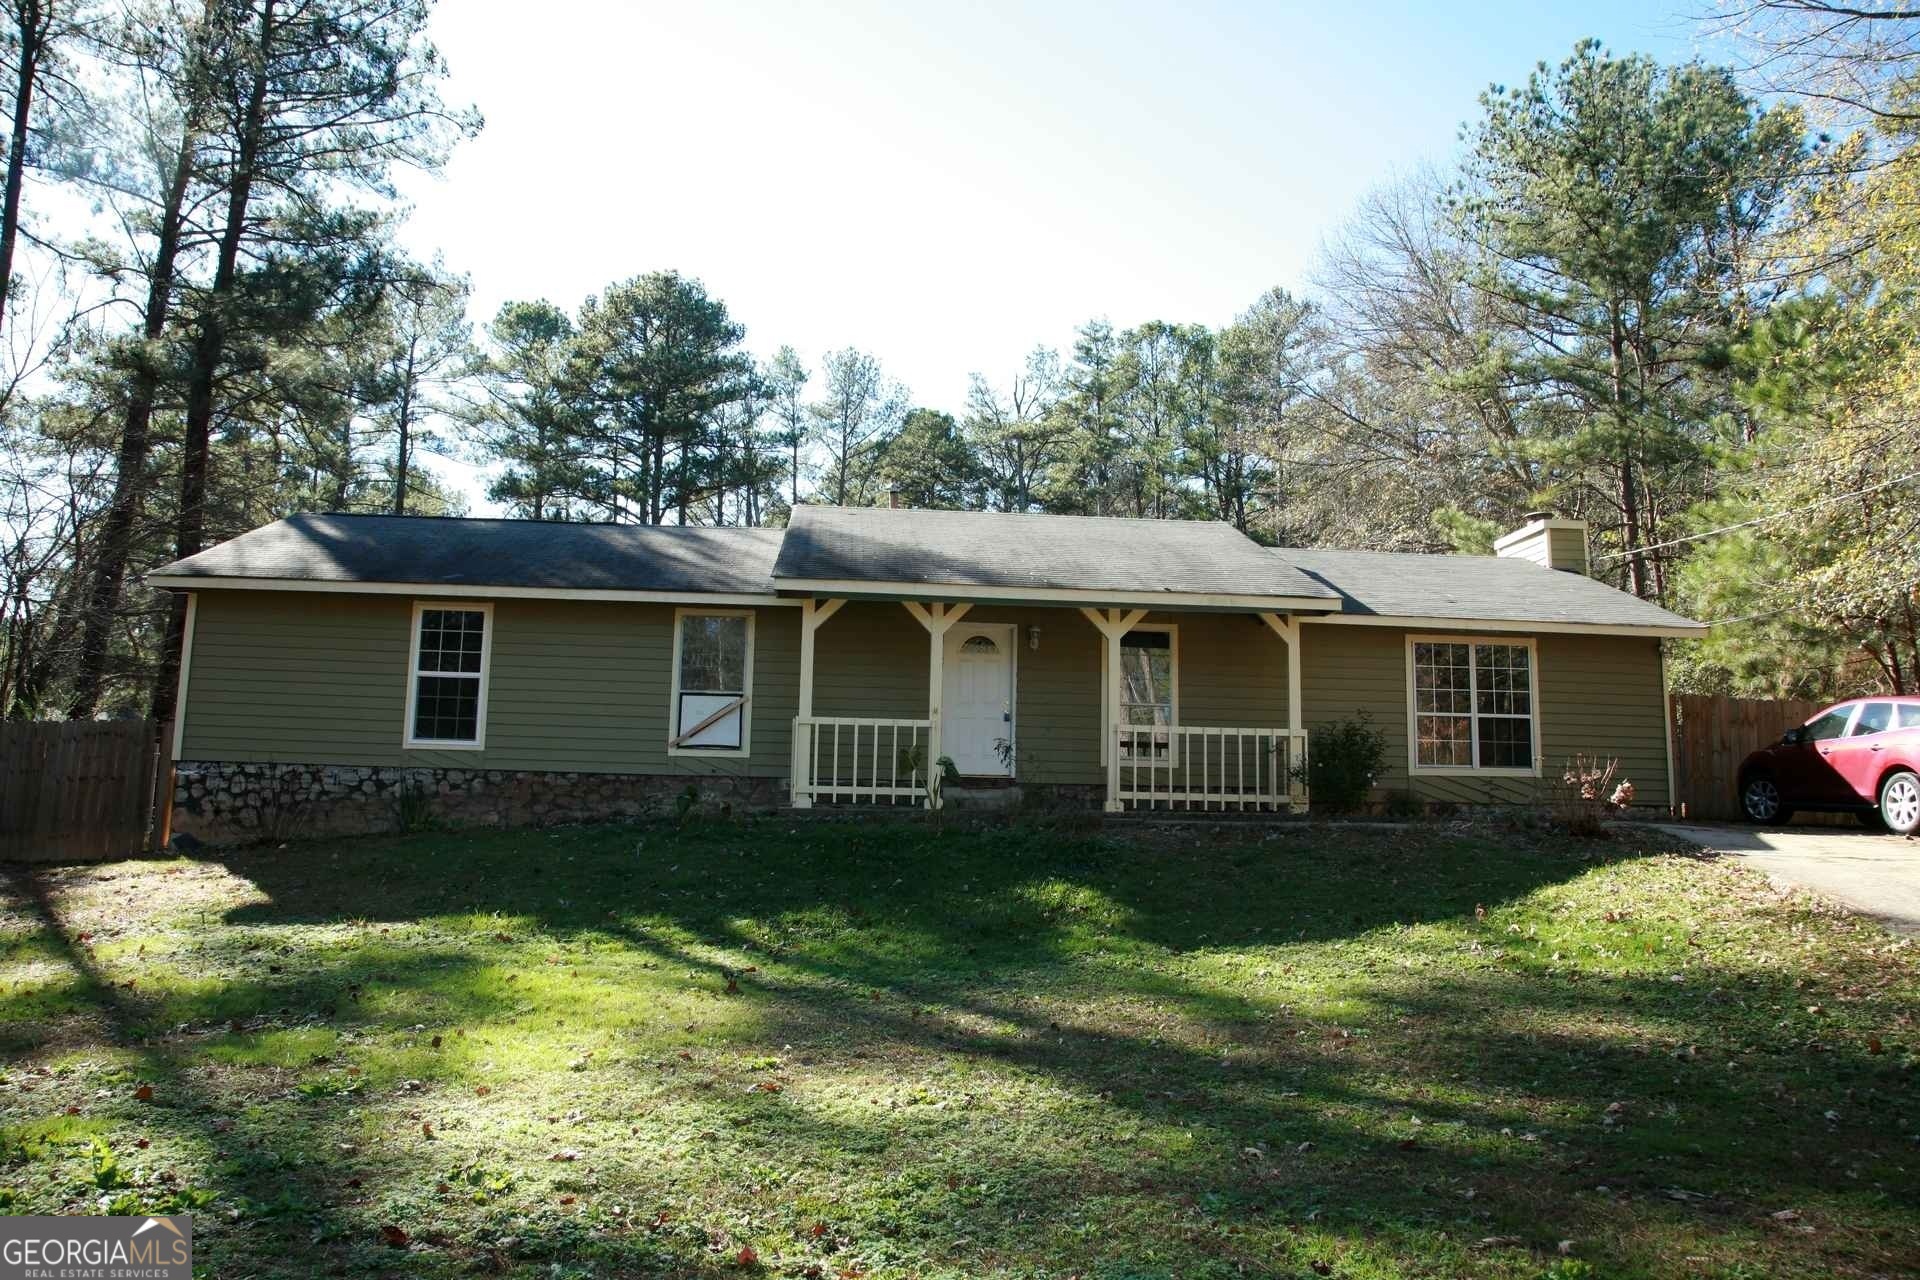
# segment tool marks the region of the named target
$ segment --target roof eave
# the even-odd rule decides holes
[[[1519,634],[1574,634],[1660,638],[1701,638],[1709,633],[1709,625],[1695,622],[1646,624],[1590,622],[1556,619],[1473,618],[1426,615],[1388,615],[1368,613],[1343,613],[1307,618],[1315,623],[1426,629],[1438,631],[1477,631]]]
[[[1340,608],[1340,600],[1334,596],[1280,594],[1147,591],[874,580],[775,577],[775,587],[783,595],[895,600],[942,600],[1000,604],[1064,606],[1124,606],[1187,611],[1254,611],[1323,612]]]
[[[466,583],[380,582],[325,579],[154,573],[146,575],[145,583],[153,588],[177,591],[224,590],[272,591],[474,599],[505,599],[593,601],[616,603],[663,603],[680,602],[787,607],[797,606],[800,601],[770,592],[708,591],[689,589],[633,589],[565,588]]]

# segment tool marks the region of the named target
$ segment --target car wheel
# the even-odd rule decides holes
[[[1920,776],[1910,771],[1902,770],[1891,774],[1881,785],[1878,811],[1888,830],[1896,834],[1908,835],[1920,828]]]
[[[1747,820],[1761,824],[1783,823],[1791,817],[1791,811],[1783,806],[1777,785],[1770,776],[1762,774],[1750,777],[1743,785],[1741,795],[1741,810]]]

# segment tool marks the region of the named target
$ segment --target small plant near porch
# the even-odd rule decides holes
[[[1373,726],[1369,713],[1363,711],[1351,718],[1315,727],[1311,732],[1306,772],[1314,808],[1336,813],[1351,813],[1362,809],[1384,768],[1387,756],[1387,737]]]

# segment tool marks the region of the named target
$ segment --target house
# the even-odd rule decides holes
[[[636,813],[687,791],[742,807],[940,803],[1012,781],[1110,809],[1299,810],[1307,805],[1303,764],[1312,726],[1366,714],[1391,744],[1383,791],[1462,803],[1528,802],[1577,753],[1617,758],[1641,805],[1664,809],[1672,791],[1661,638],[1699,635],[1705,628],[1587,577],[1585,526],[1542,517],[1502,539],[1493,558],[1264,548],[1223,523],[801,506],[785,531],[348,515],[292,516],[167,566],[147,579],[189,599],[174,742],[179,781],[178,826],[205,838],[390,828],[402,805],[457,821],[519,823]]]

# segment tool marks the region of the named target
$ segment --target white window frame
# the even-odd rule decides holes
[[[410,630],[408,675],[403,716],[403,749],[481,751],[485,749],[489,696],[491,651],[494,634],[494,606],[489,602],[441,600],[415,600],[413,605]],[[427,611],[479,611],[484,618],[476,713],[476,737],[473,741],[419,738],[414,735],[419,678],[424,674],[433,676],[462,675],[466,673],[421,672],[419,662],[423,615]]]
[[[1121,649],[1125,649],[1127,636],[1140,632],[1163,632],[1168,634],[1172,685],[1170,704],[1170,728],[1177,730],[1180,724],[1180,654],[1179,625],[1174,623],[1139,623],[1129,629],[1121,638]],[[1101,764],[1106,765],[1110,744],[1116,733],[1111,725],[1102,730]],[[1106,689],[1110,675],[1108,671],[1107,646],[1103,639],[1100,644],[1102,689]],[[1170,734],[1169,760],[1177,765],[1178,734]],[[1104,722],[1109,710],[1103,705],[1099,717]],[[1126,703],[1121,699],[1122,711]]]
[[[1536,637],[1475,634],[1408,634],[1405,644],[1408,767],[1410,775],[1539,777],[1544,756],[1544,738],[1539,691],[1539,657]],[[1472,649],[1491,646],[1522,647],[1528,651],[1530,724],[1533,762],[1527,767],[1479,765],[1479,724],[1481,716],[1477,709],[1477,655],[1470,652],[1468,666],[1470,679],[1469,698],[1470,759],[1475,763],[1467,765],[1432,765],[1420,763],[1418,725],[1419,716],[1415,651],[1419,644],[1465,645]]]
[[[745,759],[751,757],[754,671],[756,646],[756,610],[690,606],[676,608],[673,617],[673,640],[671,654],[670,697],[667,715],[666,735],[668,755],[736,759]],[[690,616],[742,617],[747,620],[743,696],[746,700],[741,708],[741,744],[739,748],[707,747],[675,745],[674,740],[680,733],[677,722],[681,698],[681,664],[683,641],[683,619]]]

